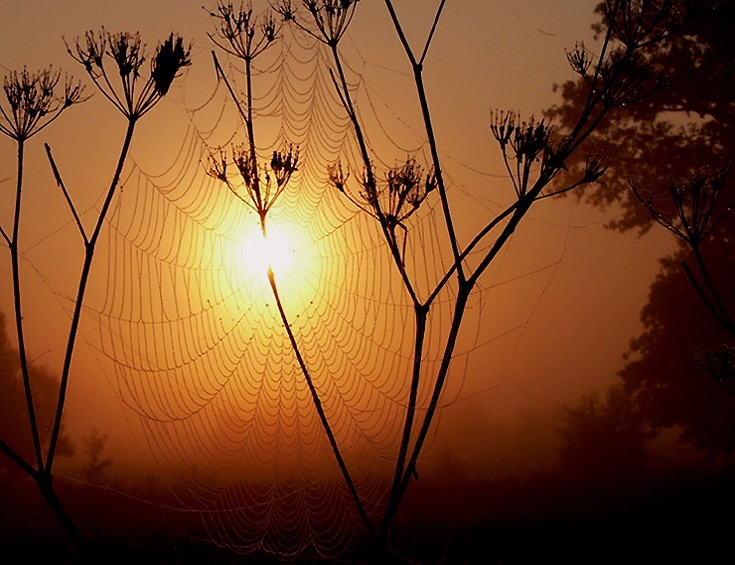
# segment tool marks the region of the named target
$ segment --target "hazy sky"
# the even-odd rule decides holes
[[[566,199],[533,211],[503,259],[505,270],[487,284],[498,284],[562,260],[539,277],[524,278],[506,304],[524,326],[511,341],[481,350],[469,360],[465,395],[477,394],[473,404],[482,407],[481,423],[489,444],[504,443],[509,423],[540,416],[612,381],[628,342],[639,331],[638,316],[667,237],[620,235],[602,228],[616,212],[600,213]],[[573,48],[576,40],[591,40],[592,0],[448,0],[424,71],[440,145],[460,200],[471,203],[460,213],[469,223],[482,208],[471,204],[495,199],[487,192],[466,198],[464,191],[508,188],[488,126],[492,108],[507,109],[538,115],[556,99],[551,86],[572,78],[563,50]],[[51,63],[85,80],[79,66],[66,55],[62,36],[70,41],[90,29],[140,31],[144,41],[152,45],[173,31],[193,40],[194,67],[184,80],[186,95],[208,92],[214,79],[206,34],[212,27],[200,1],[5,1],[0,5],[0,18],[5,24],[0,40],[0,73],[26,66],[31,70]],[[48,140],[82,202],[94,202],[97,170],[108,171],[125,125],[99,97],[71,111],[29,147],[28,206],[39,208],[28,216],[26,244],[58,240],[71,232],[55,232],[66,222],[62,199],[46,192],[52,187],[41,145]],[[400,112],[412,105],[411,92],[398,89],[410,83],[406,64],[381,1],[363,0],[348,40],[361,59],[355,62],[369,87]],[[53,361],[58,356],[56,339],[47,335],[48,327],[63,327],[65,317],[50,289],[72,283],[76,276],[57,255],[30,252],[42,274],[53,273],[50,284],[37,279],[33,297],[27,297],[32,351]],[[110,376],[100,378],[97,367],[75,365],[67,421],[71,432],[83,435],[91,425],[108,432],[111,412],[118,423],[127,416],[115,403]],[[152,172],[165,168],[171,148],[166,144],[179,131],[176,126],[160,128],[156,116],[175,116],[178,104],[164,101],[141,128],[132,150],[133,159]],[[417,50],[433,18],[432,2],[395,2]],[[13,147],[6,139],[0,140],[0,179],[14,178]],[[0,264],[2,310],[10,314],[8,262]],[[12,182],[0,183],[6,211]],[[84,401],[91,393],[101,400],[90,406]],[[99,274],[104,272],[105,257],[99,257]],[[489,315],[488,336],[495,332]]]

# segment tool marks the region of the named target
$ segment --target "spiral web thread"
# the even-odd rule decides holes
[[[208,155],[245,140],[243,126],[221,82],[206,101],[194,107],[184,104],[189,126],[177,158],[165,172],[154,176],[134,167],[108,228],[109,259],[105,300],[96,315],[102,354],[114,362],[119,397],[141,417],[151,447],[182,508],[199,512],[212,540],[240,552],[263,550],[287,556],[310,550],[329,556],[340,554],[363,529],[318,418],[278,313],[264,272],[253,272],[245,243],[259,228],[257,217],[221,183],[206,175]],[[288,317],[358,491],[374,523],[380,519],[395,461],[410,383],[413,343],[413,305],[402,286],[376,222],[358,210],[328,184],[327,166],[340,159],[358,177],[360,159],[328,72],[327,54],[303,38],[287,32],[280,49],[274,46],[259,63],[256,77],[256,136],[261,162],[290,143],[300,148],[300,167],[267,219],[291,238],[293,266],[276,277]],[[438,198],[429,198],[408,225],[407,266],[420,291],[427,294],[446,271],[451,261]],[[387,123],[359,68],[350,67],[355,92],[365,125],[377,164],[385,169],[411,153],[421,157],[425,142],[409,131],[415,147],[393,140]],[[426,407],[451,318],[453,290],[450,284],[433,306],[426,340],[419,407]],[[458,398],[469,355],[489,338],[478,330],[467,332],[454,361],[446,403]],[[481,288],[466,316],[465,325],[479,329],[484,305]],[[235,65],[225,68],[234,85],[245,79]]]

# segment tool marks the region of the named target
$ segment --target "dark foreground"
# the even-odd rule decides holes
[[[390,540],[395,551],[417,563],[692,563],[731,562],[733,555],[732,537],[735,518],[735,476],[732,467],[715,471],[684,469],[653,472],[645,470],[592,482],[591,477],[544,474],[527,479],[469,483],[448,486],[441,482],[413,484]],[[0,482],[1,563],[25,563],[43,560],[47,563],[158,563],[165,564],[224,563],[269,564],[282,562],[272,555],[240,554],[204,541],[197,515],[149,505],[107,489],[83,487],[58,480],[59,494],[66,502],[89,541],[84,558],[74,551],[28,481],[6,476]],[[368,558],[364,545],[358,543],[353,552],[330,562],[365,562]],[[305,556],[292,560],[297,563],[329,562],[314,556]]]

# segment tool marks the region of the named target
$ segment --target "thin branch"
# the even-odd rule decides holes
[[[37,474],[37,470],[28,463],[13,449],[6,443],[0,438],[0,451],[2,451],[27,474],[33,478]]]
[[[88,243],[88,239],[82,223],[74,205],[62,179],[52,155],[50,147],[46,142],[45,147],[57,184],[61,189],[67,202],[79,229],[81,235],[86,245]]]
[[[73,353],[81,317],[81,313],[96,244],[112,200],[118,186],[121,175],[129,150],[137,119],[130,117],[116,168],[102,208],[98,217],[95,228],[90,238],[85,245],[85,257],[80,277],[73,315],[70,327],[62,372],[56,413],[44,472],[50,473],[53,463],[61,428],[61,423],[64,409]]]
[[[446,0],[442,0],[440,6],[439,6],[431,29],[426,41],[426,43],[420,59],[419,60],[419,65],[423,65],[423,63],[427,55],[430,45],[432,39],[436,29]]]
[[[710,276],[700,252],[698,245],[691,247],[699,269],[702,276],[719,313],[724,321],[724,325],[721,321],[723,327],[731,337],[735,337],[735,325],[714,284]]]
[[[216,71],[217,78],[218,80],[222,79],[224,82],[244,122],[247,124],[249,123],[248,117],[243,110],[239,101],[222,68],[214,51],[212,51],[212,55]]]
[[[422,77],[422,63],[417,61],[404,33],[392,4],[391,0],[384,0],[401,43],[413,69],[415,82],[422,112],[423,119],[428,139],[439,192],[445,221],[451,244],[458,278],[461,282],[465,280],[463,265],[460,259],[461,254],[452,219],[436,141]],[[442,1],[434,24],[435,26],[444,3]],[[428,49],[429,41],[427,40],[426,49]]]
[[[272,267],[269,264],[268,277],[281,319],[290,341],[293,350],[306,381],[323,428],[328,438],[332,450],[358,510],[368,532],[372,538],[376,537],[375,529],[366,512],[342,455],[313,382],[302,356],[279,296]]]
[[[43,461],[39,431],[30,381],[23,322],[20,273],[18,241],[19,241],[20,221],[22,198],[25,141],[22,137],[18,142],[17,167],[17,179],[13,229],[10,246],[12,268],[14,307],[20,366],[23,383],[37,466],[39,472],[43,467]]]
[[[728,323],[710,299],[694,276],[686,262],[682,261],[681,265],[688,279],[704,304],[710,313],[723,328],[728,328]],[[728,331],[732,338],[732,333],[729,329]]]

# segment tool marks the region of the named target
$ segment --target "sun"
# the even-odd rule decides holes
[[[249,271],[255,274],[266,275],[270,267],[276,275],[284,275],[293,266],[293,262],[295,250],[284,233],[275,225],[268,227],[267,237],[259,230],[252,233],[243,244],[243,254],[245,263]]]
[[[267,237],[264,237],[259,225],[253,225],[251,230],[242,237],[232,251],[236,254],[237,270],[242,278],[238,284],[243,296],[249,299],[262,293],[270,298],[269,268],[272,268],[279,297],[287,314],[295,319],[307,309],[313,307],[317,289],[321,286],[323,262],[319,245],[313,241],[309,230],[295,222],[280,222],[270,218],[267,227]],[[274,303],[266,298],[265,305]]]

